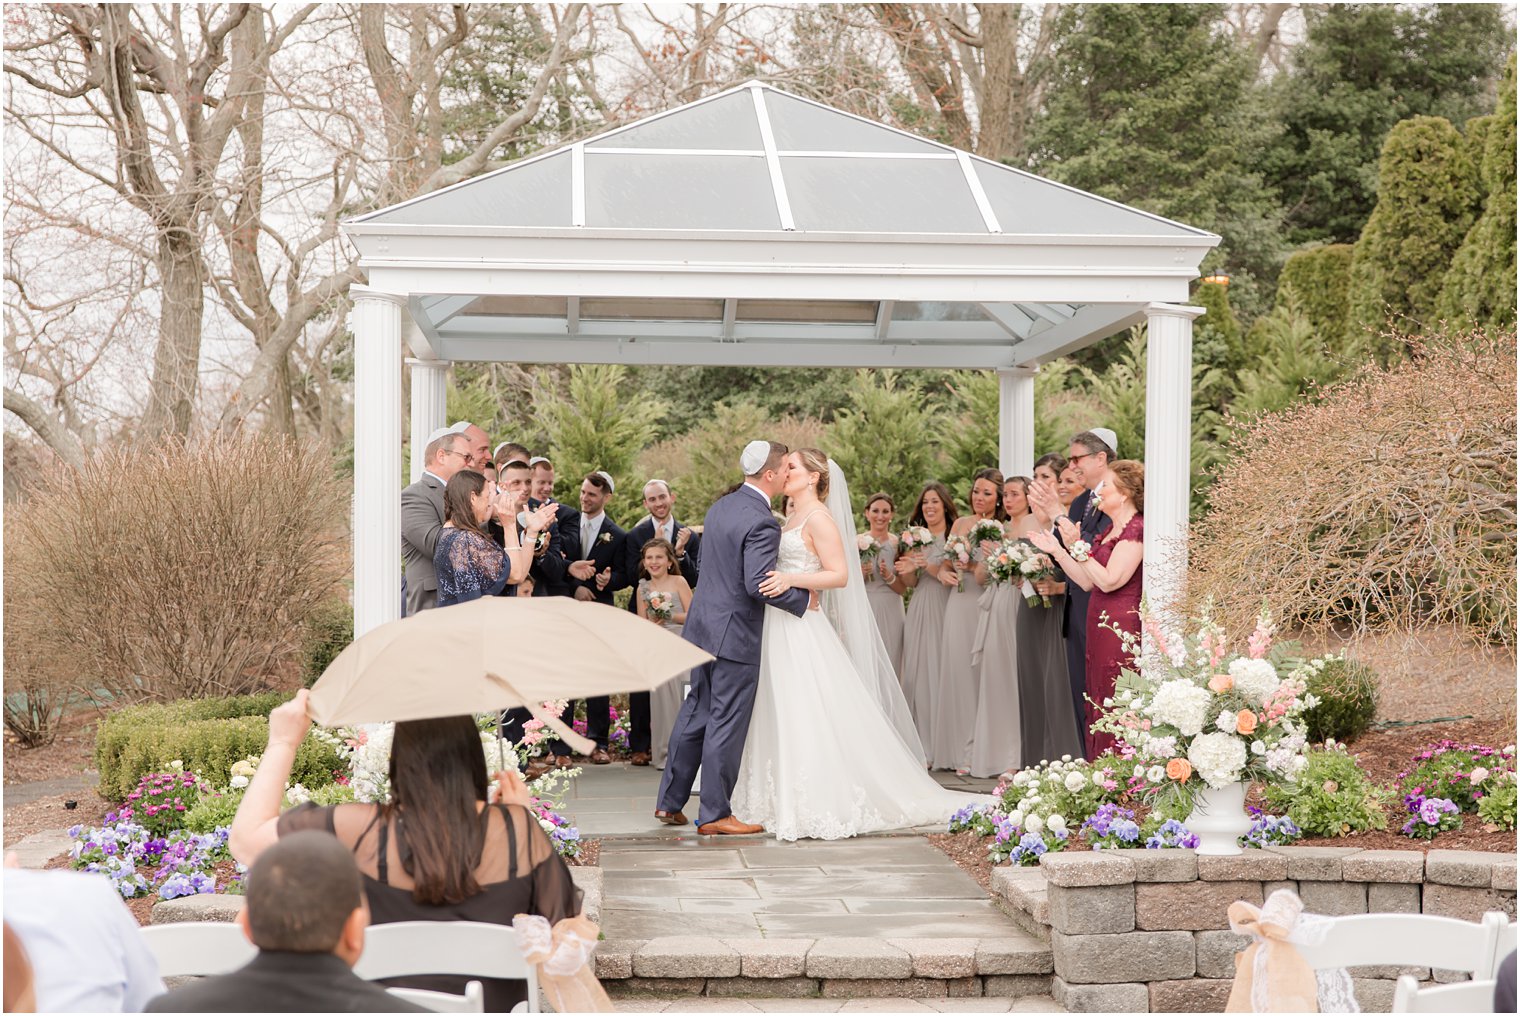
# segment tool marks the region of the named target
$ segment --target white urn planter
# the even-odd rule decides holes
[[[1188,830],[1198,836],[1199,842],[1196,852],[1200,855],[1236,855],[1243,852],[1237,841],[1249,831],[1253,821],[1245,811],[1246,783],[1240,782],[1218,789],[1205,786],[1195,794],[1193,809],[1185,821]]]

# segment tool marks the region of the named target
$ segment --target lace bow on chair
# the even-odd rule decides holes
[[[551,927],[547,919],[537,915],[518,914],[513,922],[525,959],[538,968],[540,985],[554,1012],[614,1012],[608,996],[596,977],[591,964],[599,934],[598,926],[585,917],[566,918]]]
[[[1325,918],[1303,913],[1303,905],[1296,893],[1277,889],[1260,908],[1240,900],[1230,905],[1227,912],[1232,931],[1251,937],[1252,943],[1235,957],[1236,974],[1225,1012],[1358,1012],[1349,974],[1344,968],[1316,972],[1297,950],[1298,945],[1311,946],[1322,940],[1332,922]]]

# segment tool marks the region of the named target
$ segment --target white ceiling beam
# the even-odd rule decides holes
[[[436,329],[441,327],[475,301],[476,297],[467,294],[450,296],[420,298],[419,306],[422,313]]]
[[[752,83],[751,94],[765,154],[780,226],[783,231],[795,231],[795,222],[777,152],[777,148],[765,99],[764,89]]]
[[[1060,306],[1046,303],[1023,303],[1022,309],[1057,326],[1068,320],[1074,315],[1075,311],[1069,308],[1064,309]]]
[[[1004,303],[984,303],[979,305],[983,311],[1004,329],[1013,338],[1022,340],[1028,333],[1034,321],[1016,305]]]
[[[1090,305],[1084,307],[1060,325],[1054,325],[1015,348],[1018,365],[1034,367],[1085,347],[1145,320],[1145,305]]]
[[[877,342],[885,342],[892,323],[892,317],[896,302],[892,300],[883,300],[878,302],[878,309],[875,328]]]
[[[403,322],[403,339],[413,356],[422,360],[440,360],[444,358],[441,353],[442,343],[438,332],[423,302],[423,298],[415,295],[407,299],[407,321]]]
[[[779,341],[855,341],[893,344],[983,342],[1007,343],[1011,338],[1004,329],[989,321],[932,321],[892,320],[888,337],[880,337],[877,324],[837,322],[771,322],[734,320],[731,324],[715,321],[578,319],[573,332],[565,318],[548,317],[466,316],[457,319],[437,334],[446,342],[461,339],[532,337],[580,335],[594,337],[650,339],[704,339]]]
[[[540,338],[456,339],[446,345],[448,356],[455,361],[482,361],[532,363],[617,363],[633,365],[678,364],[700,366],[823,367],[868,368],[936,368],[993,369],[1015,367],[1014,347],[1006,343],[966,344],[881,345],[874,343],[797,342],[793,343],[594,339],[545,336]]]

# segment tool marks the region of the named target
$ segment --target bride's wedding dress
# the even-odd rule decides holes
[[[762,824],[780,840],[844,838],[867,832],[944,824],[955,811],[968,804],[991,802],[989,797],[946,791],[927,773],[910,719],[906,736],[878,702],[824,610],[809,610],[800,618],[767,606],[764,615],[759,684],[733,802],[734,814]],[[806,519],[796,528],[782,531],[776,570],[791,574],[821,571],[821,561],[807,549],[802,532]],[[858,580],[858,564],[851,574]]]

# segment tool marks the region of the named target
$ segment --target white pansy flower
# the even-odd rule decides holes
[[[1093,785],[1097,786],[1101,786],[1104,781],[1104,773],[1100,770],[1093,772],[1091,777]]]
[[[1061,814],[1057,813],[1050,816],[1046,822],[1047,827],[1054,833],[1058,833],[1066,830],[1066,822],[1064,818]]]
[[[244,789],[249,785],[250,781],[248,777],[241,775],[233,775],[229,782],[229,786],[233,789],[237,790]]]
[[[1038,814],[1032,814],[1027,817],[1024,827],[1028,832],[1040,833],[1044,827],[1044,823]]]

